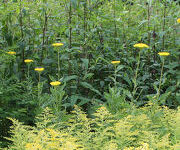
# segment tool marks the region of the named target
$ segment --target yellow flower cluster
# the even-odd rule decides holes
[[[143,43],[137,43],[139,44],[135,44],[134,47],[137,48],[149,48],[149,46]]]
[[[150,145],[146,143],[143,143],[143,145],[139,147],[135,148],[136,147],[130,147],[123,149],[126,150],[154,150],[148,146]]]
[[[62,43],[53,43],[52,46],[57,47],[65,45]]]
[[[16,52],[12,51],[8,52],[7,53],[11,55],[16,55]]]
[[[169,56],[171,54],[168,52],[159,52],[158,54],[161,56]]]
[[[102,119],[105,117],[109,116],[110,114],[106,107],[102,106],[99,108],[98,107],[97,113],[93,114],[96,116],[100,117]]]
[[[44,71],[44,68],[42,67],[38,67],[34,69],[35,71],[40,72]]]
[[[36,143],[27,143],[25,147],[26,147],[27,150],[33,150],[31,149],[38,150],[42,150],[43,148],[40,144]]]
[[[119,64],[121,62],[119,61],[113,61],[110,63],[115,64]]]
[[[30,63],[34,61],[31,59],[25,59],[24,62],[26,63]]]
[[[57,81],[49,83],[53,86],[57,86],[61,84],[61,82]]]
[[[177,21],[177,23],[180,23],[180,18],[178,18]]]

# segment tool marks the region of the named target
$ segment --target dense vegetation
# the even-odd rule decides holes
[[[178,150],[180,147],[180,110],[176,113],[166,107],[160,107],[156,105],[149,103],[145,108],[136,109],[132,104],[130,108],[121,109],[121,113],[115,114],[117,115],[112,115],[105,107],[101,107],[94,113],[92,118],[88,118],[86,114],[80,110],[76,105],[75,107],[75,111],[72,112],[71,117],[67,121],[57,122],[57,118],[53,116],[49,109],[45,109],[43,113],[37,117],[37,122],[35,127],[26,126],[16,120],[12,120],[14,124],[12,132],[14,136],[9,140],[12,140],[14,144],[8,148],[11,150],[72,150],[76,149],[81,150],[117,150],[121,149],[126,150],[156,150],[154,149],[163,150]]]
[[[180,142],[180,135],[179,131],[180,121],[178,120],[180,99],[180,50],[180,19],[179,2],[170,0],[56,0],[0,0],[0,7],[0,147],[10,147],[7,149],[34,149],[48,149],[65,149],[69,146],[73,149],[159,149],[178,149]],[[41,139],[42,135],[46,137],[42,143]],[[50,137],[54,138],[51,142]]]

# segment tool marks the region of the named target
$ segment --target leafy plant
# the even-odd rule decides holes
[[[37,117],[36,127],[26,126],[14,119],[10,119],[13,123],[11,131],[13,134],[13,138],[7,138],[14,142],[8,149],[37,149],[68,149],[66,148],[75,149],[125,149],[123,150],[132,149],[177,149],[179,142],[178,132],[176,132],[178,125],[178,121],[179,111],[170,110],[166,107],[161,107],[157,105],[153,105],[149,103],[148,105],[142,108],[138,109],[134,109],[130,111],[129,115],[125,116],[120,119],[117,119],[118,116],[112,114],[103,106],[97,109],[95,113],[93,118],[88,118],[87,115],[76,106],[74,110],[66,121],[58,122],[57,119],[51,112],[48,108],[44,109],[44,112]]]

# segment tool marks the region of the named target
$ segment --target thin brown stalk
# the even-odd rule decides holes
[[[20,0],[20,6],[19,4],[20,14],[20,24],[21,38],[22,43],[24,40],[23,26],[23,22],[22,7],[22,0]],[[24,64],[25,56],[25,51],[23,46],[22,48],[22,64],[21,68],[22,72],[22,79],[26,78],[25,77],[25,62]]]
[[[162,31],[163,29],[163,33],[162,46],[163,51],[165,47],[165,32],[166,20],[165,21],[166,15],[166,4],[164,5],[163,16],[163,25],[162,29],[163,27]]]
[[[88,56],[86,49],[86,40],[87,26],[87,0],[86,0],[84,4],[84,17],[83,24],[84,28],[83,26],[84,30],[84,46],[83,46],[85,58],[87,58],[87,54]]]
[[[69,23],[68,21],[69,27],[69,49],[73,48],[72,47],[72,4],[70,0],[69,5]],[[70,60],[68,62],[68,67],[69,65],[68,70],[68,75],[70,76],[72,73],[72,69],[71,64],[72,56],[70,52],[69,57]],[[69,93],[71,96],[71,89],[69,89]]]
[[[47,28],[47,24],[48,18],[46,11],[45,12],[44,17],[44,21],[43,32],[42,30],[43,34],[42,46],[41,57],[41,64],[43,59],[44,57],[44,53],[46,49],[45,46],[45,40]]]
[[[71,26],[72,22],[72,4],[70,0],[69,13],[69,49],[73,48],[72,47],[72,24]]]
[[[116,50],[117,45],[116,41],[117,35],[117,31],[116,18],[116,6],[115,8],[116,4],[116,0],[114,0],[113,8],[113,12],[114,24],[114,38],[115,48]]]
[[[151,6],[150,1],[151,0],[149,0],[148,5],[147,12],[148,16],[147,14],[148,19],[147,17],[148,21],[148,45],[150,46],[151,35],[150,30],[150,21],[151,13],[150,15],[151,8],[150,4]]]

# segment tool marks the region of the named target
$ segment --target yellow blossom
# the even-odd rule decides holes
[[[32,149],[33,147],[33,143],[27,143],[25,147],[28,149]]]
[[[42,67],[38,67],[34,69],[35,71],[40,72],[44,71],[44,68]]]
[[[110,63],[115,64],[119,64],[121,62],[119,61],[113,61]]]
[[[168,52],[159,52],[158,54],[161,56],[169,56],[171,54]]]
[[[49,83],[53,86],[57,86],[61,84],[61,82],[57,81]]]
[[[11,55],[15,55],[17,53],[13,51],[9,51],[11,52],[6,52]]]
[[[180,18],[178,18],[177,21],[177,23],[180,23]]]
[[[135,44],[134,47],[139,48],[149,48],[149,46],[143,43],[137,43],[139,44]]]
[[[30,63],[34,61],[31,59],[25,59],[24,62],[26,63]]]
[[[65,45],[62,43],[53,43],[52,46],[57,47]]]

